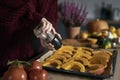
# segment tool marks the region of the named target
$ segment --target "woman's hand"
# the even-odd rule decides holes
[[[47,33],[51,32],[56,35],[61,39],[62,39],[59,33],[57,33],[52,25],[46,18],[42,18],[41,23],[41,27],[40,27],[42,32],[47,34]],[[39,28],[37,27],[33,30],[35,35],[35,36],[40,39],[41,45],[44,47],[46,47],[50,49],[54,49],[54,45],[50,44],[52,43],[47,43],[44,39],[40,37]]]
[[[62,39],[61,35],[55,31],[54,27],[53,27],[52,23],[49,22],[46,18],[42,18],[41,23],[42,24],[43,24],[41,29],[42,29],[43,32],[47,33],[52,32],[52,33],[57,35],[60,39]]]

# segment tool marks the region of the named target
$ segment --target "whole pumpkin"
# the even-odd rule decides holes
[[[97,19],[98,20],[95,20],[88,22],[87,27],[88,32],[92,33],[95,32],[99,32],[103,30],[108,30],[109,29],[109,25],[108,24],[105,20],[101,20]]]

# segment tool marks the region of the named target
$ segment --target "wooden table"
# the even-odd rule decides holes
[[[68,74],[58,72],[48,71],[49,76],[48,80],[100,80],[102,79],[96,79],[85,77],[80,76],[76,75]],[[116,49],[118,52],[116,64],[114,76],[112,78],[104,79],[103,80],[120,80],[120,62],[119,64],[120,58],[120,49]],[[1,80],[2,80],[2,78],[0,79]]]

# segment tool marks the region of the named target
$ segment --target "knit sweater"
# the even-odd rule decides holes
[[[36,38],[33,33],[33,29],[40,23],[41,19],[42,18],[44,17],[52,23],[56,30],[57,14],[57,0],[0,0],[0,38],[0,71],[4,70],[5,69],[7,65],[6,65],[8,60],[13,60],[17,59],[22,60],[28,60],[32,58],[35,54],[35,51],[39,52],[43,51],[43,49],[40,45],[39,39]],[[33,42],[34,40],[34,44]],[[0,73],[2,73],[1,71]]]

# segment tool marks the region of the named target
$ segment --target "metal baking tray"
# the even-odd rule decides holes
[[[97,75],[85,72],[74,71],[70,70],[59,69],[52,67],[47,67],[43,66],[43,68],[47,70],[52,71],[63,73],[76,75],[81,76],[93,78],[103,79],[106,78],[110,78],[114,76],[115,68],[117,57],[118,51],[117,50],[113,50],[112,52],[113,54],[108,64],[108,67],[107,67],[102,75]],[[44,54],[44,55],[37,59],[37,61],[43,61],[48,57],[53,54],[53,51],[49,51]]]

